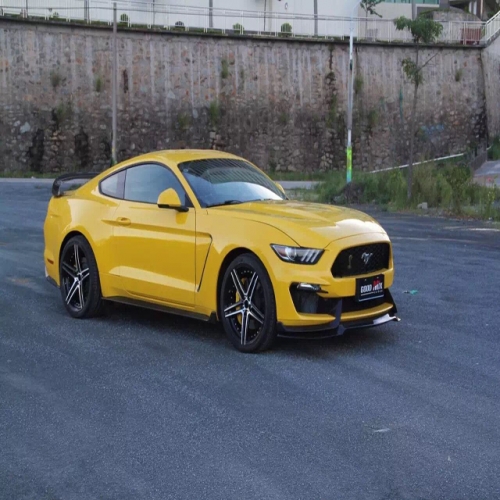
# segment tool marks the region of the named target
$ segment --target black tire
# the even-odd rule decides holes
[[[252,254],[246,253],[239,256],[232,261],[226,270],[223,277],[219,297],[219,316],[227,336],[236,349],[242,352],[255,352],[267,350],[272,346],[276,339],[276,307],[274,291],[270,278],[264,266],[258,258]]]
[[[83,236],[79,235],[71,238],[65,245],[61,253],[59,269],[60,277],[60,288],[62,300],[66,309],[71,316],[78,319],[89,318],[99,315],[102,311],[103,307],[99,275],[96,260],[91,247],[87,240]]]

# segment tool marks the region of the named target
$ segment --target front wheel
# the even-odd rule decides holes
[[[266,269],[257,257],[251,254],[243,254],[233,260],[225,272],[222,282],[219,302],[220,306],[219,315],[228,338],[239,351],[246,352],[263,351],[270,348],[276,339],[276,309],[275,298],[272,284]]]

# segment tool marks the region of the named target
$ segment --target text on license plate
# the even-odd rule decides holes
[[[384,297],[384,275],[378,275],[373,277],[365,278],[360,278],[356,280],[356,300],[359,302]]]

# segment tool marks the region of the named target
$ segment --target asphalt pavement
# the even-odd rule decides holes
[[[0,498],[4,500],[201,499],[462,500],[495,500],[500,498],[500,231],[492,226],[444,219],[375,213],[393,239],[396,269],[393,291],[402,321],[324,341],[281,341],[272,352],[254,355],[239,354],[231,347],[218,326],[124,306],[112,306],[105,318],[78,321],[66,315],[57,290],[44,280],[42,227],[51,186],[49,182],[0,183]]]

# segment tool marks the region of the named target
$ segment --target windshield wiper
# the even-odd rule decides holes
[[[207,208],[219,206],[230,205],[235,204],[239,204],[244,203],[240,200],[225,200],[224,202],[213,204],[207,205]]]

